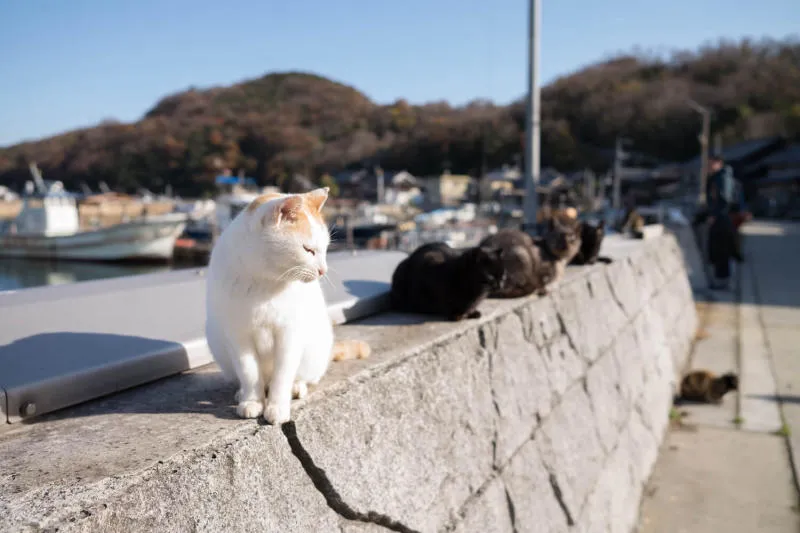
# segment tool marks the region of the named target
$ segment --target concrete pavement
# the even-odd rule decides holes
[[[727,395],[721,406],[682,406],[672,413],[684,415],[674,420],[645,493],[641,511],[639,532],[646,533],[766,532],[764,533],[800,532],[800,509],[798,505],[797,467],[800,462],[800,224],[763,222],[758,221],[744,226],[746,261],[734,272],[739,284],[734,292],[696,293],[700,327],[690,362],[691,369],[705,368],[720,374],[733,369],[740,374],[740,392]]]

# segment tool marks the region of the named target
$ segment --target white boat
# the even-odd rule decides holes
[[[108,227],[85,230],[80,229],[77,203],[74,196],[65,191],[61,182],[55,182],[47,187],[33,164],[31,169],[35,182],[35,188],[29,185],[19,214],[0,235],[0,256],[9,257],[99,261],[144,260],[168,260],[172,258],[175,242],[185,228],[188,217],[185,213],[170,213],[161,215],[149,216]]]

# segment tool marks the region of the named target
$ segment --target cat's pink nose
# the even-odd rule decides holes
[[[320,267],[318,267],[318,273],[320,277],[324,276],[327,270],[326,267],[322,266]]]

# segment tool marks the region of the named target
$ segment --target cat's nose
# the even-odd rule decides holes
[[[327,271],[327,269],[325,266],[322,266],[318,267],[318,274],[320,277],[324,276]]]

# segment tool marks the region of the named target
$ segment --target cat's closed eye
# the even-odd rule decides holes
[[[316,254],[315,250],[305,245],[303,245],[303,248],[305,251],[313,256]]]

